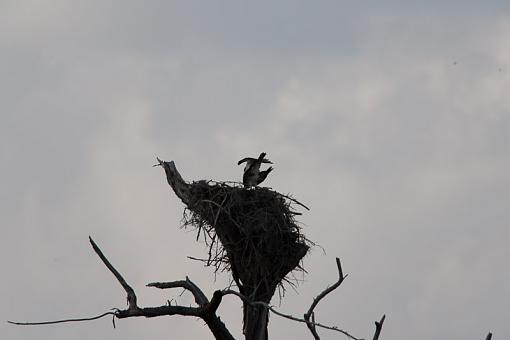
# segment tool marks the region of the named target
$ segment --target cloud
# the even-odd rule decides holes
[[[280,309],[297,314],[334,276],[334,256],[340,256],[349,277],[337,293],[319,306],[320,320],[366,336],[372,332],[372,322],[386,312],[388,316],[383,334],[389,338],[464,338],[490,330],[504,338],[508,274],[504,269],[508,257],[509,147],[510,126],[508,89],[508,25],[499,13],[506,3],[491,2],[491,6],[444,4],[394,5],[283,2],[246,5],[163,2],[57,2],[45,3],[2,2],[0,26],[2,123],[0,127],[1,160],[3,165],[1,202],[4,237],[1,247],[9,313],[4,318],[38,319],[85,314],[124,304],[123,293],[90,251],[86,238],[91,233],[147,304],[164,303],[166,298],[143,287],[147,281],[180,279],[189,274],[209,293],[226,285],[229,278],[220,275],[215,283],[213,274],[185,258],[204,252],[192,233],[178,229],[182,205],[170,192],[160,168],[151,168],[155,156],[175,160],[186,179],[240,180],[239,158],[266,151],[276,167],[266,184],[285,193],[290,192],[313,209],[302,216],[306,235],[326,248],[326,256],[317,248],[304,260],[309,272],[297,295],[289,291]],[[1,332],[11,338],[67,338],[75,334],[130,338],[145,334],[189,333],[199,339],[209,332],[194,321],[174,318],[170,320],[126,320],[110,335],[110,322],[33,331],[4,327]],[[291,327],[296,338],[308,338],[301,327],[272,316],[270,333],[285,336]],[[220,311],[230,327],[240,335],[239,303],[227,302]],[[171,291],[168,297],[191,302]]]

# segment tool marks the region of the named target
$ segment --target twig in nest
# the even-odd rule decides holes
[[[289,195],[284,195],[280,193],[277,193],[276,191],[274,192],[281,196],[290,200],[299,205],[303,207],[307,210],[310,211],[310,208],[309,208],[305,205],[297,200],[293,198]]]

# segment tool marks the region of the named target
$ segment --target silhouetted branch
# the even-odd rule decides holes
[[[489,332],[486,338],[486,340],[491,340],[492,338],[492,334],[493,333]]]
[[[187,276],[186,280],[167,282],[155,282],[147,284],[148,287],[153,287],[161,289],[178,288],[183,288],[191,292],[195,299],[195,302],[200,306],[206,305],[209,302],[207,298],[200,288],[193,283]]]
[[[320,301],[322,299],[328,294],[340,286],[340,285],[347,276],[346,274],[344,277],[341,265],[340,260],[337,256],[336,261],[339,277],[336,283],[322,291],[313,301],[308,311],[304,314],[304,318],[306,322],[307,326],[312,334],[316,340],[321,340],[316,330],[316,324],[312,321],[310,321],[310,318],[314,319],[314,310]]]
[[[243,301],[252,306],[262,306],[266,308],[272,312],[276,315],[298,322],[305,323],[305,324],[312,323],[314,326],[330,330],[339,332],[354,340],[362,340],[357,338],[345,331],[341,329],[336,326],[329,326],[319,323],[312,321],[308,321],[304,319],[299,318],[292,315],[280,312],[273,307],[269,304],[264,302],[258,301],[252,301],[247,297],[234,290],[224,290],[220,292],[224,295],[234,295],[238,297]]]
[[[100,258],[105,265],[110,271],[116,277],[118,281],[127,293],[128,309],[134,309],[138,308],[137,305],[137,298],[135,293],[131,286],[130,287],[120,273],[115,269],[104,255],[100,249],[89,235],[89,240],[93,248],[96,253]]]
[[[292,201],[297,204],[303,207],[307,210],[310,211],[310,208],[305,205],[297,200],[293,198],[289,195],[285,195],[280,193],[278,193],[279,195]],[[299,215],[301,215],[301,213],[295,212],[294,213],[294,214]]]
[[[90,321],[102,318],[103,317],[108,315],[112,315],[115,316],[115,312],[107,312],[100,315],[92,317],[86,318],[81,318],[67,319],[51,321],[35,322],[21,322],[7,321],[8,323],[16,325],[44,325],[61,323],[72,322]]]
[[[373,340],[378,340],[380,335],[385,318],[385,316],[384,314],[380,320],[375,322],[376,330],[374,334]]]
[[[215,313],[222,299],[222,294],[215,292],[210,302],[208,300],[200,289],[188,278],[182,281],[177,281],[162,283],[152,283],[147,286],[162,288],[160,289],[169,288],[181,287],[190,291],[194,296],[199,307],[191,307],[166,305],[157,307],[149,307],[141,308],[137,306],[137,301],[135,292],[124,279],[120,273],[115,269],[92,239],[89,237],[91,243],[95,251],[109,270],[113,273],[128,295],[128,308],[123,310],[118,309],[114,314],[118,319],[142,316],[148,318],[162,316],[178,315],[199,317],[204,320],[216,339],[227,340],[235,340],[219,317]]]

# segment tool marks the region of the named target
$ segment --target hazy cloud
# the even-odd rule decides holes
[[[93,255],[86,238],[91,234],[138,292],[143,305],[161,304],[172,297],[185,304],[193,301],[179,292],[153,292],[143,286],[151,280],[179,280],[188,274],[209,293],[228,284],[228,277],[220,275],[214,283],[214,273],[185,258],[204,252],[191,233],[178,229],[183,205],[168,189],[161,168],[151,168],[156,156],[176,162],[186,179],[241,180],[241,169],[235,164],[239,158],[265,151],[276,164],[267,185],[285,193],[290,192],[313,209],[302,217],[306,235],[327,249],[325,257],[318,247],[304,260],[309,272],[295,294],[291,289],[279,308],[300,315],[316,293],[335,280],[334,257],[339,255],[349,276],[340,289],[318,308],[318,319],[368,338],[373,331],[373,321],[388,314],[383,334],[390,339],[483,338],[490,329],[499,338],[509,337],[506,318],[510,277],[505,265],[509,256],[510,156],[510,56],[507,2],[493,1],[484,4],[451,2],[413,3],[277,2],[239,3],[100,1],[5,2],[0,3],[0,103],[1,217],[4,228],[1,251],[5,280],[0,284],[6,306],[1,313],[2,319],[39,320],[91,315],[125,303],[123,291]],[[184,317],[155,320],[124,320],[112,331],[110,321],[53,327],[21,328],[4,324],[0,332],[10,339],[111,338],[129,339],[186,334],[192,339],[210,336],[202,323]],[[272,316],[269,331],[273,338],[309,339],[303,327]],[[240,304],[229,298],[219,311],[237,337],[241,335]]]

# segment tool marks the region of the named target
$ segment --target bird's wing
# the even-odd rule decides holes
[[[267,168],[269,169],[259,172],[258,177],[256,179],[256,183],[257,185],[261,183],[266,179],[268,175],[273,169],[272,167]]]
[[[239,165],[252,159],[252,158],[247,157],[242,159],[238,162],[238,166]]]

